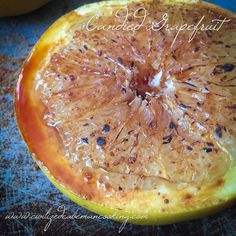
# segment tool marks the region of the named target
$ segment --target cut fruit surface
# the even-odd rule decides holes
[[[42,37],[23,66],[16,92],[15,106],[17,119],[22,134],[33,156],[45,173],[58,188],[76,202],[99,214],[108,215],[115,214],[114,219],[122,221],[122,217],[128,217],[129,222],[144,224],[163,224],[201,216],[215,211],[236,199],[236,128],[235,124],[236,92],[235,86],[236,46],[236,16],[211,4],[195,1],[155,1],[113,1],[96,3],[84,6],[64,16],[54,23]],[[216,27],[199,30],[177,30],[184,24],[191,26],[199,24],[211,25]]]

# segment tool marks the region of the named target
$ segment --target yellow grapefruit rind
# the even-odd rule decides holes
[[[125,1],[112,1],[89,4],[81,7],[63,16],[54,23],[42,36],[28,57],[22,68],[16,91],[15,100],[15,112],[18,125],[22,136],[35,160],[41,169],[49,179],[56,187],[77,204],[86,208],[96,213],[121,222],[128,220],[130,223],[146,225],[163,224],[167,224],[201,217],[205,215],[211,214],[227,206],[236,199],[236,166],[229,170],[227,174],[222,178],[221,183],[211,188],[207,191],[196,197],[190,203],[187,199],[185,203],[179,204],[178,199],[180,198],[178,191],[171,192],[172,204],[168,207],[156,200],[156,191],[144,191],[138,194],[131,194],[126,198],[120,199],[116,197],[99,202],[94,199],[86,201],[83,197],[71,190],[70,186],[72,175],[68,166],[60,156],[56,146],[55,147],[51,141],[54,136],[48,133],[48,128],[44,123],[39,114],[43,114],[43,109],[39,99],[35,98],[35,94],[32,89],[35,76],[45,61],[55,48],[55,42],[61,41],[63,44],[63,37],[73,22],[74,16],[78,14],[82,17],[86,13],[94,13],[105,5],[121,4],[125,4],[131,1]],[[234,14],[224,10],[212,4],[193,1],[182,1],[177,2],[195,2],[195,4],[203,4],[208,7],[219,10],[235,18]],[[174,5],[177,1],[166,1],[162,0],[162,2],[167,2]],[[59,175],[52,174],[52,170],[58,171]]]

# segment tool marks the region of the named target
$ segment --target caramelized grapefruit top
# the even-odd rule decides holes
[[[28,78],[28,90],[23,92],[33,101],[31,105],[35,111],[39,107],[37,119],[47,136],[52,138],[47,141],[55,146],[61,160],[66,164],[65,173],[62,166],[56,167],[56,157],[44,157],[37,154],[34,143],[29,141],[31,148],[39,160],[64,184],[88,199],[108,198],[112,197],[121,199],[129,195],[132,189],[136,195],[152,190],[157,198],[160,193],[171,199],[171,190],[175,193],[171,201],[180,204],[183,199],[181,193],[191,192],[198,199],[191,206],[202,199],[206,204],[211,188],[218,188],[217,183],[222,180],[227,172],[235,167],[236,143],[235,109],[236,105],[235,95],[236,37],[236,19],[234,15],[203,3],[173,3],[173,1],[139,1],[104,4],[95,11],[86,11],[85,7],[66,16],[67,24],[57,26],[57,38],[48,41],[43,38],[35,53],[26,63],[22,76]],[[166,25],[159,30],[151,29],[152,22],[161,22],[164,14],[168,15],[168,24],[172,26],[184,24],[197,24],[204,15],[203,23],[210,26],[214,19],[231,19],[217,31],[198,31],[192,41],[188,42],[191,32],[185,29],[176,37],[177,30],[167,30]],[[94,26],[123,24],[128,8],[129,14],[127,20],[127,25],[138,25],[142,22],[144,13],[148,13],[142,26],[137,30],[100,30]],[[26,119],[21,124],[25,132],[25,139],[32,140],[31,135],[27,130]],[[99,14],[90,24],[90,28],[84,27],[94,14]],[[33,138],[39,143],[44,142],[39,138]],[[162,195],[158,201],[163,201]]]

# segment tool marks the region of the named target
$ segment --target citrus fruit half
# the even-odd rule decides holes
[[[52,25],[40,39],[23,65],[15,94],[15,109],[18,125],[32,155],[48,178],[64,193],[75,202],[99,214],[111,217],[115,220],[122,221],[127,218],[129,222],[140,224],[165,224],[198,217],[212,213],[234,201],[236,197],[236,134],[235,117],[236,102],[235,98],[236,32],[236,18],[234,14],[207,3],[195,1],[139,1],[111,1],[95,3],[83,6],[63,16]],[[203,27],[194,31],[194,26]]]

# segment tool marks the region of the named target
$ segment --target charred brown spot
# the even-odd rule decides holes
[[[120,159],[113,161],[112,165],[114,166],[118,166],[120,163]]]
[[[112,150],[110,153],[111,156],[115,156],[114,152]]]
[[[149,124],[149,126],[151,129],[155,129],[157,127],[157,123],[155,121],[151,121]]]
[[[108,180],[104,180],[106,179],[102,176],[101,175],[98,179],[99,184],[102,184],[105,188],[105,190],[107,190],[111,189],[111,186],[109,182],[106,181]]]
[[[132,70],[135,66],[135,65],[134,61],[132,61],[130,66]]]
[[[123,95],[124,94],[127,92],[126,88],[122,87],[121,92],[122,90]]]
[[[163,144],[167,144],[171,142],[172,140],[172,134],[169,135],[164,137],[163,138]]]
[[[218,179],[216,182],[216,186],[220,187],[221,186],[224,184],[224,180],[221,178],[222,179]]]
[[[92,199],[91,195],[86,194],[84,197],[86,200],[91,200]]]
[[[94,131],[89,135],[92,137],[94,137],[96,135],[96,131]]]
[[[119,64],[123,65],[123,59],[120,57],[118,57],[117,60]]]
[[[69,75],[70,80],[73,81],[75,80],[75,76],[73,75]]]
[[[92,173],[90,172],[85,172],[85,177],[89,180],[93,178]]]
[[[136,157],[131,156],[131,157],[128,158],[128,163],[130,164],[134,164],[136,161]]]
[[[124,158],[126,157],[122,156],[120,158],[114,161],[113,162],[113,166],[117,166],[118,165],[126,159]]]
[[[212,142],[207,142],[206,144],[211,147],[215,146],[214,145]]]
[[[194,150],[193,149],[191,146],[187,146],[187,150],[190,151]]]
[[[236,104],[234,104],[226,106],[226,108],[234,110],[236,109]]]
[[[174,123],[171,121],[169,124],[169,128],[172,129],[174,129],[176,127]]]
[[[184,200],[191,200],[193,197],[193,195],[189,193],[188,192],[185,196],[184,194]]]
[[[133,145],[136,146],[138,145],[139,135],[140,134],[135,134],[134,136],[134,140]]]
[[[104,185],[106,190],[112,189],[111,188],[111,184],[107,182],[106,181]]]
[[[193,50],[193,52],[198,52],[200,48],[201,47],[195,47]]]
[[[97,50],[97,55],[99,56],[103,56],[101,55],[103,54],[101,50],[99,50],[98,52]]]
[[[141,179],[145,179],[145,175],[141,174],[140,177]]]
[[[220,45],[225,44],[221,41],[214,41],[216,45]]]
[[[164,199],[164,203],[167,204],[169,204],[170,200],[169,202],[169,199]]]

